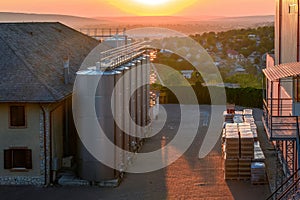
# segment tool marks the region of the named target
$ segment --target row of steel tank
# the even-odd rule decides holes
[[[89,127],[86,117],[79,118],[77,124],[77,128],[81,135],[78,147],[78,168],[79,176],[83,179],[95,182],[102,182],[114,180],[118,180],[131,162],[135,152],[138,152],[143,143],[148,130],[145,128],[150,121],[149,112],[149,98],[150,88],[149,84],[150,70],[150,59],[145,53],[128,62],[113,68],[99,70],[99,66],[89,70],[85,70],[77,72],[77,79],[80,86],[77,92],[79,98],[84,98],[80,101],[86,103],[84,96],[94,94],[86,91],[92,88],[90,84],[97,84],[95,95],[95,109],[97,120],[104,134],[92,133],[90,132],[98,132]],[[85,136],[94,142],[86,142]],[[83,116],[89,116],[86,112]],[[96,146],[87,146],[92,144]],[[110,143],[105,140],[109,139]],[[85,110],[80,111],[85,112]]]

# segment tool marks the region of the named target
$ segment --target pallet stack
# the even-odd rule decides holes
[[[252,131],[254,136],[254,140],[256,141],[258,140],[257,133],[257,127],[255,123],[255,120],[253,116],[253,110],[251,109],[245,109],[243,110],[244,122],[245,122],[250,124],[251,128]]]
[[[224,146],[224,152],[225,156],[223,157],[230,158],[228,159],[235,158],[233,159],[239,158],[239,139],[238,126],[236,123],[232,123],[230,124],[226,124],[225,130],[225,134],[226,134],[224,143],[223,148]]]
[[[232,114],[232,109],[229,117],[228,111],[224,111],[225,123],[222,135],[222,155],[224,159],[224,178],[232,180],[250,180],[254,184],[258,184],[265,183],[267,179],[266,178],[265,167],[264,163],[265,159],[264,154],[262,150],[258,141],[257,132],[257,127],[253,116],[252,109],[245,109],[242,111],[234,111],[234,114]]]
[[[238,179],[239,175],[238,170],[238,158],[227,158],[225,154],[224,161],[224,179],[227,180],[234,180]]]
[[[245,180],[249,180],[251,177],[251,159],[247,158],[240,158],[239,161],[239,179]]]
[[[242,158],[253,159],[254,155],[254,139],[252,131],[248,131],[247,129],[245,130],[241,129],[239,130],[240,136],[240,157]]]
[[[231,124],[226,124],[224,132],[225,133],[225,137],[222,150],[223,148],[224,168],[224,178],[227,179],[237,179],[238,177],[238,168],[239,148],[239,142],[238,125],[234,123],[229,123]]]
[[[244,128],[246,129],[239,129],[240,137],[240,150],[239,169],[239,179],[250,179],[251,177],[251,162],[254,156],[254,141],[253,134],[249,128]]]
[[[254,158],[251,160],[254,162],[265,162],[265,157],[262,149],[261,148],[259,141],[255,141],[257,142],[254,142]]]
[[[235,112],[235,105],[233,104],[228,104],[227,107],[226,111],[224,111],[223,115],[225,123],[233,123],[233,119]]]
[[[226,123],[233,123],[233,119],[234,115],[233,113],[229,113],[226,111],[225,110],[223,114],[224,120]]]
[[[251,183],[254,184],[266,184],[267,180],[266,173],[265,165],[264,162],[252,162],[251,167]]]

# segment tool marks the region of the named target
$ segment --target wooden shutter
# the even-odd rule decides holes
[[[11,169],[12,167],[12,150],[10,149],[8,150],[4,150],[4,169]]]
[[[25,168],[28,169],[32,169],[32,151],[30,149],[26,149],[26,161]]]
[[[10,125],[13,126],[26,126],[25,119],[25,107],[23,106],[10,106]]]

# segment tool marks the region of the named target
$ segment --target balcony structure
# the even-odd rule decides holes
[[[269,140],[273,142],[277,150],[280,162],[282,163],[284,173],[288,176],[294,173],[298,169],[300,161],[299,131],[300,119],[300,63],[290,63],[273,66],[270,66],[263,70],[265,77],[265,82],[266,86],[263,109],[264,109],[263,121]]]

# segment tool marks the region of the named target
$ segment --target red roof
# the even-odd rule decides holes
[[[266,68],[267,69],[263,69],[263,72],[268,79],[268,80],[272,81],[277,80],[283,78],[295,76],[300,75],[300,62],[296,62],[294,63],[290,63],[282,64]]]
[[[237,52],[237,51],[229,49],[228,51],[227,49],[227,54],[236,55],[240,54]]]

